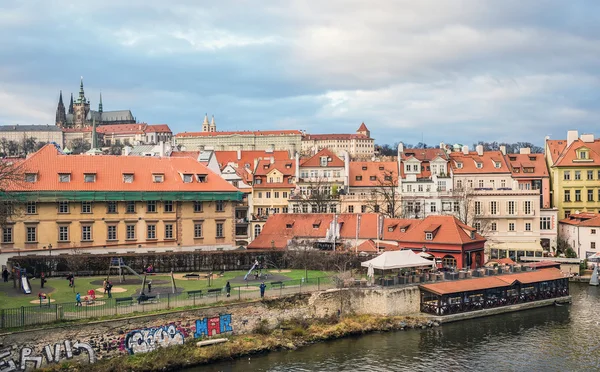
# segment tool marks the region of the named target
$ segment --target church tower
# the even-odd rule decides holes
[[[216,126],[214,115],[213,114],[212,119],[209,130],[211,132],[215,132],[217,131]]]
[[[90,110],[90,103],[85,97],[83,83],[83,78],[81,78],[80,85],[79,95],[77,99],[73,105],[73,126],[76,128],[82,128],[86,127],[86,119],[88,114]]]
[[[205,114],[205,117],[202,126],[202,132],[208,132],[210,131],[210,127],[207,114]]]
[[[73,94],[71,93],[70,103],[69,105],[68,114],[72,114],[71,115],[74,113],[73,108]]]
[[[60,91],[59,100],[56,112],[56,121],[55,125],[59,126],[60,127],[64,127],[67,125],[67,121],[65,107],[63,102],[62,91]]]

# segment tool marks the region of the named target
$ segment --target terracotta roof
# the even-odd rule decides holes
[[[439,157],[447,160],[448,156],[444,150],[439,148],[416,149],[405,149],[404,150],[401,156],[403,161],[413,157],[421,161],[431,161]]]
[[[172,133],[172,132],[170,128],[167,124],[151,124],[153,125],[148,125],[146,129],[146,132],[150,133],[154,132],[159,133]]]
[[[190,158],[141,157],[101,155],[96,156],[86,155],[61,155],[54,145],[46,145],[22,163],[26,172],[34,172],[38,174],[37,182],[16,185],[12,190],[35,191],[175,191],[223,191],[230,192],[238,190],[221,177],[211,171],[205,166]],[[208,174],[207,182],[200,183],[195,180],[189,183],[183,183],[182,174]],[[59,173],[70,173],[70,182],[59,182]],[[84,174],[96,173],[95,182],[84,182]],[[134,173],[133,183],[124,183],[123,174]],[[164,174],[164,182],[153,182],[153,174]]]
[[[364,122],[362,123],[361,124],[357,131],[368,131],[368,129]]]
[[[491,276],[471,279],[442,282],[440,283],[419,285],[421,289],[440,295],[480,290],[484,289],[504,287],[509,286],[518,281],[524,284],[529,284],[543,281],[561,279],[565,277],[560,270],[552,268],[547,269],[506,275]]]
[[[366,135],[355,133],[357,134],[307,134],[303,136],[303,140],[340,140],[363,139],[372,139]]]
[[[486,261],[486,265],[493,263],[496,263],[502,265],[515,265],[516,263],[516,262],[509,258],[502,258],[498,259],[490,259],[487,263]]]
[[[485,241],[485,238],[478,233],[471,227],[463,223],[454,216],[446,215],[431,215],[422,220],[422,222],[410,228],[402,238],[404,242],[431,244],[433,243],[448,244],[457,244],[461,245],[467,243]],[[426,240],[426,232],[430,232],[432,226],[437,226],[434,233],[432,240]],[[473,231],[475,234],[475,239],[471,239],[470,233]]]
[[[191,158],[197,160],[199,156],[200,152],[201,151],[172,151],[170,155],[172,157],[186,157]]]
[[[550,158],[553,164],[555,163],[566,147],[568,141],[564,140],[547,140],[546,143],[547,148],[546,151],[549,152]]]
[[[592,213],[580,213],[576,214],[572,214],[568,217],[559,221],[559,223],[578,226],[591,227],[600,227],[600,214]]]
[[[381,250],[390,251],[395,251],[400,250],[399,244],[384,243],[380,241],[378,245],[373,239],[369,239],[358,245],[357,251],[362,252],[377,253]],[[379,251],[377,248],[379,245]]]
[[[350,179],[349,182],[350,187],[366,187],[388,185],[397,185],[398,179],[398,162],[350,162],[349,167],[349,175]],[[387,175],[392,175],[392,180],[388,181],[383,178]],[[360,179],[356,179],[358,175]],[[375,180],[371,178],[375,176]]]
[[[510,166],[513,178],[549,177],[547,165],[543,154],[508,154],[504,157]],[[526,168],[533,168],[533,173],[527,173],[523,170]]]
[[[541,262],[536,262],[524,263],[523,266],[531,267],[535,269],[541,269],[553,267],[560,268],[561,264],[559,262],[551,261],[539,261]]]
[[[329,149],[326,148],[322,149],[314,155],[308,158],[300,160],[300,167],[321,167],[321,163],[320,160],[322,156],[327,156],[330,161],[328,161],[327,167],[344,167],[344,161],[329,150]]]
[[[141,134],[145,133],[146,128],[148,124],[142,123],[138,124],[123,124],[107,125],[103,125],[97,126],[97,133],[108,134]]]
[[[266,152],[268,151],[240,150],[240,158],[238,161],[238,151],[215,151],[215,155],[221,169],[229,163],[237,164],[238,167],[245,167],[246,165],[251,168],[254,168],[254,159],[268,159],[272,157],[276,160],[285,160],[290,159],[288,151],[280,151]]]
[[[291,160],[281,160],[271,163],[270,160],[262,160],[257,163],[257,166],[254,172],[254,179],[259,178],[263,181],[259,184],[254,182],[253,186],[258,189],[279,188],[286,188],[291,189],[295,188],[295,182],[290,183],[289,179],[295,176],[295,160]],[[281,182],[268,182],[267,175],[275,169],[282,173],[283,176]]]
[[[563,151],[553,165],[556,166],[579,166],[583,167],[596,166],[600,166],[600,139],[597,139],[592,142],[585,142],[580,139],[577,139]],[[580,148],[585,148],[589,149],[589,154],[588,159],[584,160],[578,159],[577,153]]]
[[[451,162],[451,166],[454,174],[472,174],[495,173],[509,173],[511,172],[502,153],[499,151],[486,151],[481,156],[476,153],[478,152],[469,152],[468,156],[460,152],[454,152],[450,153]],[[499,163],[500,167],[495,167],[495,162]],[[481,163],[481,168],[477,168],[477,163]],[[462,167],[458,168],[457,163],[461,163]]]
[[[257,136],[270,136],[293,135],[301,135],[302,133],[298,130],[273,130],[269,131],[232,131],[210,132],[188,132],[180,133],[176,134],[176,137],[204,137],[227,136],[234,135]]]

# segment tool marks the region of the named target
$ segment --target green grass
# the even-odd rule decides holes
[[[37,300],[37,294],[42,291],[48,293],[46,288],[50,287],[55,289],[50,293],[50,298],[55,300],[55,303],[75,302],[75,293],[79,291],[83,298],[88,290],[100,288],[103,285],[92,285],[91,282],[105,279],[102,277],[76,277],[75,282],[75,289],[69,287],[69,282],[63,277],[59,278],[48,278],[44,289],[40,289],[40,280],[36,278],[31,280],[32,293],[28,295],[23,294],[19,285],[17,289],[13,288],[13,281],[10,279],[8,283],[0,282],[0,309],[15,308],[23,306],[35,306],[30,301]],[[114,287],[119,287],[124,288],[128,291],[120,293],[113,293],[113,297],[130,297],[140,288],[140,284],[135,284],[119,283],[118,277],[112,275],[111,280]],[[185,291],[205,289],[209,288],[207,280],[176,280],[176,285]],[[210,288],[221,288],[225,286],[226,282],[233,278],[245,275],[247,271],[228,271],[221,277],[211,280],[211,284]],[[166,275],[149,276],[147,280],[152,280],[155,287],[170,287],[170,276]],[[294,270],[281,274],[293,280],[301,280],[305,275],[305,270]],[[320,271],[309,270],[308,275],[309,279],[329,276],[331,273]],[[162,284],[155,284],[159,280],[168,281],[168,283]],[[232,288],[243,285],[236,283],[231,283]],[[126,276],[126,279],[134,277]],[[277,273],[275,270],[271,273]],[[266,282],[271,281],[267,279]]]

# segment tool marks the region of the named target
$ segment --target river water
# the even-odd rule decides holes
[[[243,359],[189,369],[194,372],[305,371],[460,371],[470,370],[487,371],[600,371],[600,288],[578,283],[571,283],[570,290],[573,300],[572,305],[554,306],[447,324],[437,328],[381,333],[343,339],[312,345],[292,351],[275,352]]]

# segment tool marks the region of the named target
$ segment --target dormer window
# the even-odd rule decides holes
[[[483,167],[483,163],[479,162],[476,162],[476,166],[477,168],[481,168]]]
[[[501,167],[501,163],[497,161],[495,161],[494,164],[495,168],[499,168]]]
[[[293,227],[293,223],[287,223],[286,226],[286,228],[291,229]]]
[[[362,170],[366,170],[365,171],[367,170],[367,166],[362,166]]]
[[[35,183],[37,180],[37,173],[26,173],[25,176],[25,182],[31,183]]]
[[[376,176],[370,176],[369,179],[370,177],[370,181],[376,181]]]
[[[292,165],[288,163],[285,165],[286,170],[287,169],[291,169]]]
[[[588,154],[587,150],[583,150],[578,152],[578,158],[584,160],[588,159]]]
[[[84,177],[84,182],[87,183],[94,183],[96,180],[96,174],[85,174]]]
[[[392,176],[390,175],[385,175],[384,178],[385,181],[392,181]]]
[[[327,166],[328,162],[328,157],[324,156],[320,157],[320,166],[325,167]]]
[[[183,182],[186,183],[191,183],[193,179],[193,175],[191,174],[183,174]]]
[[[518,159],[514,156],[510,156],[509,159],[511,161],[515,161]],[[530,159],[531,161],[531,158]]]
[[[470,237],[472,238],[470,239],[475,239],[475,231],[471,231]]]
[[[207,181],[207,175],[205,174],[197,174],[196,177],[197,177],[197,181],[200,183],[206,183]]]
[[[383,166],[379,166],[378,170],[379,169],[381,171],[385,170],[384,169],[384,167]]]
[[[536,157],[534,156],[530,156],[529,159],[531,161],[535,161],[536,159]]]
[[[433,233],[429,232],[426,232],[425,235],[425,239],[430,241],[433,240]]]
[[[264,169],[269,169],[269,164],[266,164],[264,165],[263,166]]]
[[[254,182],[256,183],[254,184],[260,184],[262,183],[262,179],[260,178],[256,178]]]
[[[128,173],[124,174],[123,175],[123,182],[126,183],[133,183],[134,178],[134,174]]]
[[[59,182],[62,183],[66,183],[70,182],[70,178],[71,174],[69,173],[62,173],[60,174],[59,175]]]
[[[357,181],[361,181],[362,180],[362,176],[355,176],[355,178]]]
[[[516,168],[513,168],[514,173],[520,173],[520,168],[518,167],[514,167]]]
[[[154,174],[153,177],[153,182],[156,183],[162,183],[164,180],[164,175],[162,174]]]

